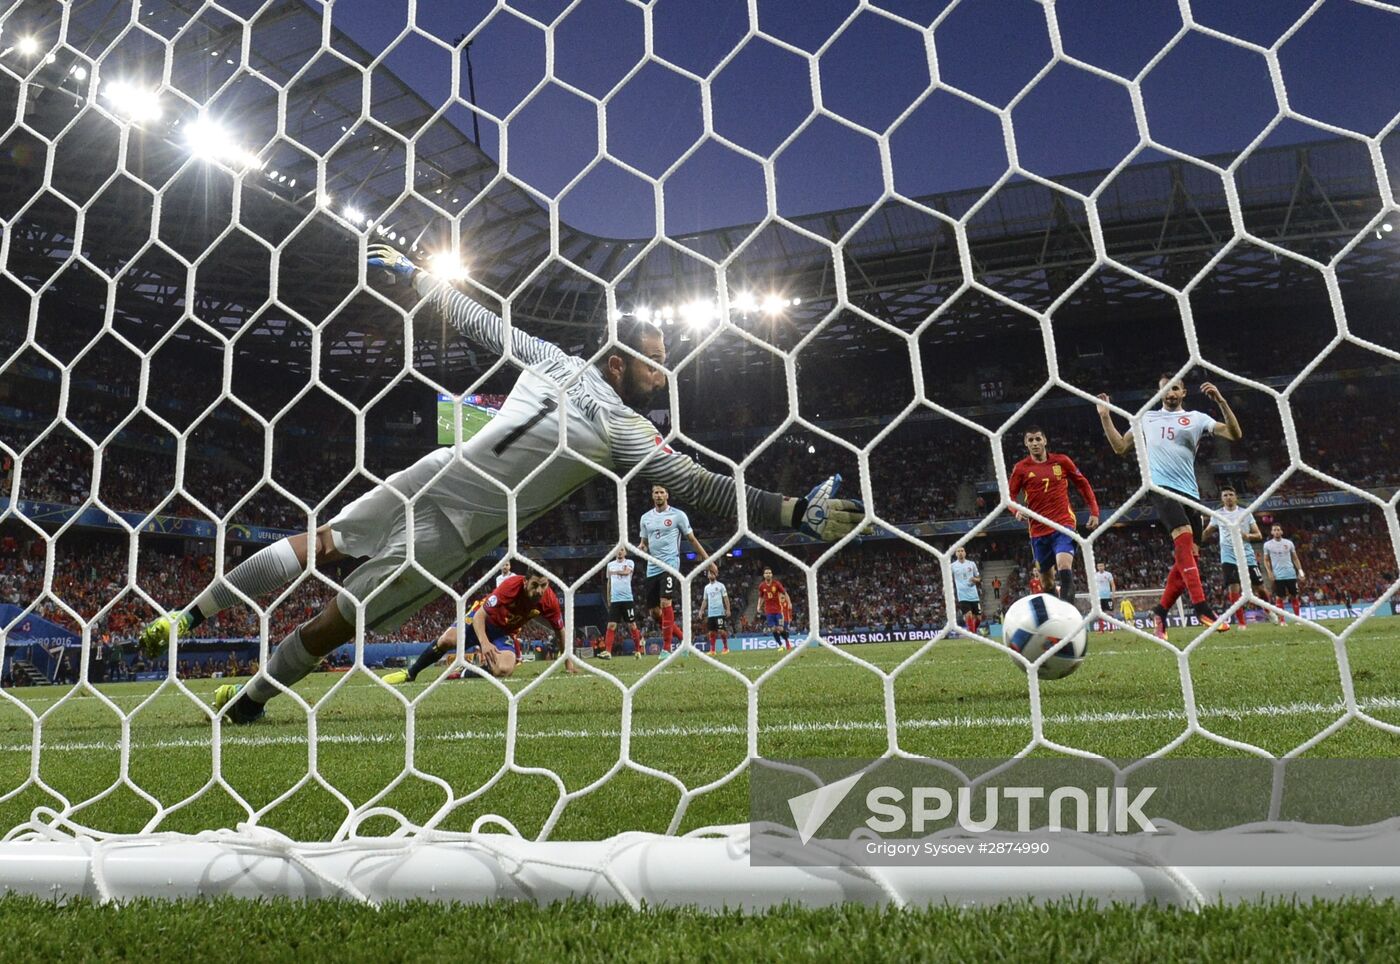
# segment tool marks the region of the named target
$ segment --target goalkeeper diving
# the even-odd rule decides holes
[[[374,245],[366,253],[371,276],[413,292],[462,337],[498,355],[507,354],[524,368],[498,415],[471,438],[428,454],[359,498],[314,533],[293,535],[263,548],[211,584],[184,609],[157,618],[143,629],[138,640],[146,653],[157,654],[175,637],[186,638],[199,624],[244,598],[258,598],[281,588],[305,571],[312,537],[318,564],[363,557],[326,608],[283,638],[257,676],[245,686],[224,685],[215,692],[214,707],[236,724],[260,719],[269,700],[307,675],[333,650],[354,638],[358,605],[366,631],[389,632],[442,595],[440,584],[450,584],[507,538],[509,508],[506,492],[516,490],[517,527],[523,529],[598,474],[597,465],[623,476],[639,466],[641,475],[688,503],[715,515],[737,516],[738,487],[733,477],[714,473],[667,445],[643,412],[667,383],[665,340],[659,327],[632,319],[619,323],[617,338],[594,364],[506,324],[497,314],[424,271],[392,246]],[[799,498],[748,487],[743,490],[751,526],[792,529],[826,541],[836,541],[865,523],[865,509],[859,501],[835,498],[841,476],[833,475]],[[549,470],[522,480],[550,459]],[[560,449],[561,429],[569,450]]]

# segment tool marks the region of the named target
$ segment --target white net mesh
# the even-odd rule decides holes
[[[662,4],[502,4],[458,22],[417,2],[389,11],[295,2],[210,3],[17,3],[4,15],[0,73],[13,120],[5,139],[6,433],[7,674],[61,686],[2,692],[5,830],[116,834],[263,824],[302,840],[516,825],[537,839],[601,838],[633,826],[673,834],[740,821],[749,761],[763,756],[1160,755],[1209,743],[1248,755],[1298,756],[1331,744],[1356,755],[1395,754],[1395,679],[1366,634],[1387,635],[1399,542],[1393,448],[1345,419],[1383,397],[1399,358],[1392,317],[1374,306],[1395,279],[1395,105],[1352,127],[1302,104],[1289,76],[1312,31],[1346,5],[1344,29],[1390,36],[1400,16],[1386,3],[1314,4],[1262,41],[1218,29],[1183,2],[1170,30],[1131,66],[1074,52],[1080,9],[1027,2],[1008,28],[1010,69],[979,80],[966,72],[998,11],[959,1],[925,14],[864,2],[794,33],[793,14],[742,5],[694,50]],[[506,501],[505,530],[441,567],[417,538],[358,602],[347,673],[284,687],[261,725],[236,729],[186,677],[216,657],[239,677],[345,585],[348,570],[315,562],[284,591],[244,602],[140,669],[129,645],[142,622],[180,606],[258,545],[317,526],[423,454],[419,416],[435,393],[474,431],[532,360],[463,339],[432,305],[399,298],[362,267],[366,244],[394,244],[531,333],[583,359],[630,318],[656,319],[669,339],[671,383],[655,417],[658,438],[749,488],[800,496],[835,470],[868,508],[873,535],[827,545],[755,516],[755,502],[694,519],[731,592],[735,647],[767,645],[752,560],[776,567],[796,605],[793,651],[749,665],[703,653],[702,570],[681,566],[686,665],[585,664],[573,693],[562,660],[516,680],[394,688],[376,670],[456,622],[460,668],[470,605],[492,585],[500,555],[550,577],[563,602],[565,652],[607,622],[594,595],[617,543],[643,561],[635,533],[655,461],[632,469],[560,427],[555,450],[514,476],[444,458],[436,478],[463,471]],[[1134,661],[1176,695],[1144,712],[1113,675],[1062,699],[948,611],[955,546],[980,557],[988,613],[1025,592],[1024,524],[1008,517],[1008,475],[1028,422],[1042,421],[1099,486],[1103,526],[1073,535],[1080,580],[1105,558],[1142,615],[1171,550],[1151,525],[1147,456],[1111,465],[1092,408],[1102,387],[1139,434],[1160,367],[1219,383],[1244,420],[1247,443],[1202,448],[1203,512],[1229,479],[1255,514],[1316,535],[1303,568],[1332,559],[1294,619],[1314,661],[1285,697],[1240,701],[1284,674],[1229,675],[1230,647],[1211,632],[1162,642],[1138,627],[1081,674]],[[1265,111],[1249,133],[1197,151],[1149,107],[1161,77],[1193,71],[1201,44],[1265,93]],[[1101,172],[1061,177],[1045,125],[1098,117],[1102,144],[1121,143]],[[925,168],[991,145],[1007,162],[977,190],[928,194]],[[400,630],[376,634],[366,616],[408,578],[449,597]],[[1282,355],[1248,316],[1304,306]],[[744,228],[687,231],[706,191],[721,218],[745,197]],[[552,486],[585,464],[561,506],[521,517],[533,485]],[[809,103],[764,98],[749,80],[755,57],[776,89],[795,76]],[[610,204],[624,211],[596,222],[643,239],[613,242],[570,226]],[[915,78],[906,97],[861,95],[857,76]],[[963,703],[939,667],[964,660],[982,674]],[[1130,358],[1080,323],[1119,315]],[[394,496],[419,526],[437,510],[419,487]],[[1262,740],[1248,721],[1283,717],[1291,727]],[[1108,740],[1080,728],[1109,722],[1138,731]],[[565,407],[585,368],[549,389]],[[113,690],[107,679],[141,671],[152,679]],[[1293,616],[1290,600],[1259,599],[1260,609]],[[694,743],[720,748],[703,766],[689,758]],[[593,46],[616,24],[616,50]],[[678,101],[646,100],[679,84]]]

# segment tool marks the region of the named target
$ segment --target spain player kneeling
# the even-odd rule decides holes
[[[520,655],[515,636],[530,621],[539,617],[551,626],[557,646],[562,651],[563,616],[557,597],[543,575],[513,575],[501,582],[490,595],[473,603],[465,617],[471,636],[465,650],[478,652],[482,669],[496,678],[508,678],[520,663]],[[455,626],[445,631],[433,645],[424,650],[409,669],[387,674],[384,681],[393,685],[414,681],[422,671],[456,649],[457,631]],[[570,661],[567,666],[569,672],[578,672]]]

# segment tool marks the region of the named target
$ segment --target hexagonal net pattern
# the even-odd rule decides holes
[[[1300,440],[1298,398],[1343,357],[1395,365],[1400,351],[1348,321],[1347,273],[1371,264],[1395,216],[1394,115],[1361,130],[1301,107],[1288,52],[1329,6],[1315,3],[1265,42],[1212,26],[1181,2],[1176,25],[1131,67],[1078,53],[1055,2],[1024,3],[1038,52],[986,83],[962,78],[979,49],[964,28],[997,5],[955,0],[923,19],[868,0],[799,39],[751,2],[710,62],[670,50],[659,5],[619,0],[613,12],[639,39],[604,55],[606,81],[579,79],[569,38],[603,12],[580,0],[548,12],[503,1],[463,29],[415,0],[356,27],[326,2],[17,3],[2,19],[9,169],[4,175],[7,401],[15,404],[4,512],[37,590],[4,613],[0,642],[62,673],[34,621],[76,641],[72,684],[51,699],[1,689],[8,841],[82,842],[83,887],[120,897],[116,855],[162,841],[295,863],[302,892],[384,896],[348,859],[411,859],[430,845],[464,847],[529,892],[541,873],[566,890],[638,899],[633,833],[578,850],[522,850],[521,833],[542,842],[615,835],[627,826],[576,820],[599,798],[625,812],[634,786],[665,796],[644,818],[667,838],[750,840],[734,798],[759,756],[988,756],[1163,757],[1201,744],[1276,761],[1305,755],[1344,733],[1394,739],[1393,694],[1359,692],[1351,645],[1390,610],[1396,584],[1371,595],[1340,627],[1287,609],[1244,566],[1225,623],[1250,607],[1307,628],[1336,677],[1331,699],[1250,710],[1304,716],[1309,730],[1283,745],[1253,740],[1197,694],[1221,624],[1172,643],[1084,595],[1083,627],[1113,623],[1181,698],[1152,719],[1181,729],[1115,745],[1074,737],[1074,726],[1133,722],[1124,708],[1059,711],[1034,665],[950,611],[863,653],[841,609],[866,583],[831,576],[872,545],[928,599],[956,600],[954,554],[1033,520],[1071,539],[1091,574],[1117,528],[1150,520],[1153,497],[1207,516],[1241,557],[1250,531],[1195,491],[1168,490],[1142,443],[1120,500],[1084,531],[1015,504],[1008,451],[1033,413],[1099,411],[1111,439],[1149,439],[1166,387],[1108,399],[1072,373],[1060,339],[1091,292],[1136,291],[1180,344],[1159,365],[1182,378],[1197,370],[1278,426],[1275,467],[1245,508],[1278,512],[1302,479],[1364,516],[1394,562],[1400,546],[1395,490],[1343,477]],[[704,551],[725,566],[755,551],[784,569],[808,639],[755,669],[697,646],[703,573],[635,534],[652,481],[713,528]],[[1215,351],[1202,297],[1265,263],[1313,280],[1326,322],[1310,357],[1282,378],[1256,373]],[[617,547],[679,585],[682,666],[663,660],[636,671],[584,658],[583,612]],[[134,697],[103,686],[108,634],[133,642],[141,623],[190,608],[251,614],[240,635],[256,638],[257,677],[216,707],[183,676],[181,654],[205,652],[198,626],[176,623],[152,657],[154,679]],[[1150,108],[1161,75],[1201,43],[1261,82],[1268,109],[1228,155],[1189,149]],[[561,658],[533,676],[493,679],[472,661],[477,600],[490,598],[500,556],[548,578],[559,601]],[[1288,125],[1310,128],[1370,191],[1320,227],[1263,221],[1259,168]],[[994,330],[1026,332],[1040,368],[1023,396],[972,407],[942,392],[948,347]],[[914,130],[962,111],[989,125],[1005,161],[981,190],[930,195]],[[1166,227],[1134,248],[1132,179],[1151,161],[1172,172],[1175,208],[1214,198],[1200,257],[1173,260]],[[929,719],[936,684],[963,659],[1017,694],[1006,740],[975,745],[925,736],[994,725],[1000,710]],[[388,636],[441,596],[429,641],[450,625],[449,672],[414,690],[370,670]],[[1104,171],[1068,177],[1045,163],[1045,112],[1117,113],[1123,131],[1084,131],[1113,149]],[[911,521],[908,490],[945,484],[908,461],[927,444],[984,454],[991,487],[964,521],[944,524],[964,496],[928,494]],[[696,136],[665,158],[633,149],[656,132],[627,126],[640,91],[680,83],[697,96]],[[711,192],[752,171],[760,216],[744,228],[690,230],[680,212],[690,178]],[[810,106],[754,129],[727,120],[724,104],[762,105],[740,68],[763,57],[772,78],[791,76]],[[887,80],[905,93],[863,100],[840,68],[874,44],[914,53],[913,67]],[[392,438],[406,392],[438,397],[449,442],[422,456]],[[494,43],[540,68],[512,94],[475,97],[470,56]],[[764,420],[738,378],[722,391],[686,395],[714,367],[766,373],[775,417]],[[613,242],[570,225],[613,201],[646,224],[645,240]],[[821,416],[864,364],[897,405]],[[863,157],[874,174],[859,191],[828,171],[814,202],[793,192],[824,153],[835,167]],[[900,902],[926,895],[919,882],[868,870],[841,893]],[[663,746],[731,736],[735,759],[707,769]],[[254,696],[298,721],[234,726]],[[324,686],[307,672],[344,643],[349,670]],[[563,711],[616,721],[592,731],[546,717],[556,699]],[[680,717],[689,686],[729,711]],[[1390,5],[1357,1],[1381,30],[1400,17]],[[1229,441],[1234,418],[1226,406],[1202,418]],[[452,744],[488,762],[451,774]],[[541,551],[538,524],[563,533],[563,551]],[[873,733],[873,740],[806,741],[809,733]],[[850,690],[804,692],[806,671]],[[122,546],[103,555],[85,541],[97,530]],[[188,551],[152,550],[155,536],[185,538]],[[1055,101],[1052,83],[1099,99]],[[1187,900],[1203,889],[1163,869]],[[508,891],[458,880],[467,896]],[[666,383],[654,422],[646,390]],[[897,276],[912,261],[930,266],[910,282]],[[393,754],[382,774],[367,746]],[[75,601],[105,579],[98,604]],[[49,386],[26,400],[21,378]]]

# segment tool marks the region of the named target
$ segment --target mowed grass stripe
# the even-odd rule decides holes
[[[1247,719],[1252,717],[1337,716],[1347,709],[1341,701],[1331,704],[1302,702],[1198,709],[1199,718]],[[1045,714],[1041,720],[1046,724],[1117,724],[1134,722],[1187,721],[1186,713],[1176,711],[1125,711]],[[964,729],[1031,726],[1032,716],[991,715],[897,720],[900,729]],[[853,730],[885,731],[884,721],[845,720],[841,721],[758,724],[759,733],[815,733]],[[747,734],[747,728],[726,724],[708,726],[632,727],[632,736],[645,738],[692,737]],[[575,739],[590,740],[621,737],[623,729],[562,729],[535,731],[520,726],[516,735],[522,739]],[[224,736],[221,745],[247,747],[307,745],[307,736],[294,734],[263,735],[234,731],[240,735]],[[318,735],[317,743],[351,745],[400,745],[404,738],[403,733],[327,733]],[[507,738],[506,730],[456,730],[428,732],[421,739],[449,742]],[[84,742],[44,742],[43,752],[73,752],[120,749],[120,742],[92,741]],[[155,741],[132,741],[131,749],[142,750],[208,747],[211,739],[179,738]],[[1380,697],[1358,701],[1359,710],[1400,709],[1400,698]],[[30,753],[31,744],[0,744],[0,752]]]

